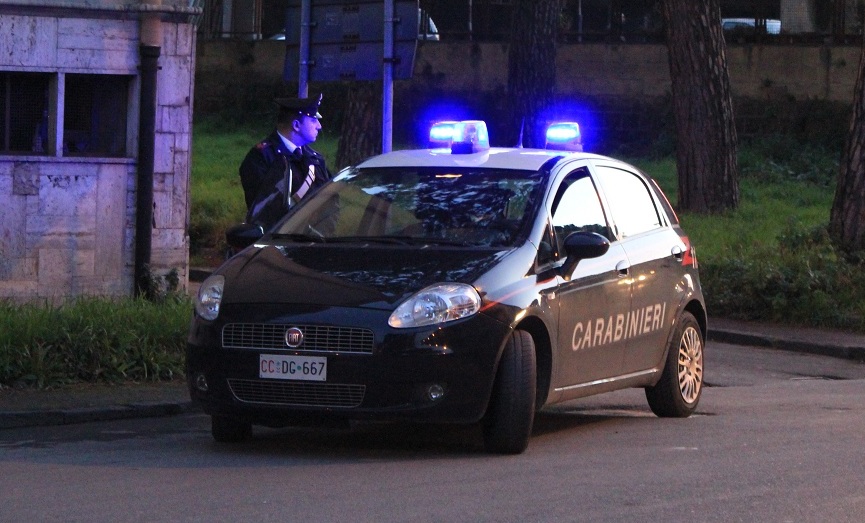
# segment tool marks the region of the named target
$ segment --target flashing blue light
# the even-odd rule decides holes
[[[470,154],[489,149],[489,136],[485,122],[480,120],[467,120],[454,124],[453,141],[451,145],[451,151],[455,154]]]
[[[449,147],[453,141],[454,135],[454,129],[457,122],[453,121],[443,121],[435,124],[430,128],[429,135],[429,143],[431,148],[440,147]]]
[[[489,137],[485,122],[480,120],[467,120],[463,121],[446,121],[435,123],[429,130],[429,148],[450,148],[453,154],[469,154],[489,149]]]
[[[581,136],[578,122],[560,122],[549,126],[546,133],[546,149],[562,150],[582,151]]]
[[[569,125],[558,124],[550,127],[547,133],[547,137],[550,141],[563,142],[570,141],[580,136],[579,129],[578,127],[574,127]]]

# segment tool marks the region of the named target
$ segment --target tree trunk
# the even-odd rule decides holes
[[[865,143],[865,43],[863,43],[851,119],[842,157],[834,200],[830,215],[830,233],[846,253],[865,251],[865,151],[863,147]]]
[[[663,0],[672,87],[672,102],[677,134],[678,209],[707,214],[737,208],[739,201],[737,150],[737,137],[733,115],[732,100],[718,0],[695,1],[691,0]]]
[[[349,90],[347,104],[338,145],[335,169],[331,169],[334,173],[345,166],[356,165],[371,156],[381,153],[382,135],[382,123],[381,119],[382,109],[381,90],[380,83],[370,82],[354,82]]]
[[[545,143],[544,135],[546,126],[553,117],[549,112],[553,100],[556,78],[556,43],[559,21],[563,4],[562,0],[515,0],[509,51],[508,91],[509,119],[502,142],[495,145],[517,146],[522,133],[522,145],[526,147],[543,147]]]

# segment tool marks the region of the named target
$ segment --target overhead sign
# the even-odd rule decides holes
[[[309,81],[363,80],[382,80],[382,43],[365,43],[353,43],[315,44],[311,46],[309,60]],[[395,57],[393,77],[398,80],[411,78],[416,41],[408,43],[396,44],[394,49]],[[298,81],[300,59],[299,46],[287,46],[286,53],[284,81]]]
[[[384,4],[383,0],[311,0],[311,43],[376,42],[383,42]],[[394,37],[395,41],[406,40],[411,41],[417,39],[418,31],[419,9],[417,0],[396,0],[395,5],[395,17],[398,21],[394,26]],[[294,0],[289,2],[286,14],[286,42],[298,45],[300,41],[301,21],[301,1]]]
[[[320,0],[313,3],[310,8],[308,55],[308,81],[377,80],[382,79],[382,67],[384,52],[384,25],[385,21],[384,4],[381,0],[356,0],[352,1]],[[417,0],[394,1],[393,62],[393,78],[406,79],[411,77],[418,35],[419,8]],[[286,12],[286,56],[283,76],[286,81],[297,81],[301,64],[301,36],[307,34],[303,29],[301,21],[301,1],[291,0]]]

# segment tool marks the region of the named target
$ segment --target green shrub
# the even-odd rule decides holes
[[[739,165],[742,177],[769,183],[792,181],[808,182],[824,186],[834,186],[839,168],[840,148],[836,151],[822,146],[803,143],[788,135],[782,134],[771,134],[747,141],[740,150]]]
[[[125,380],[156,381],[182,375],[185,337],[192,308],[189,298],[173,295],[159,302],[135,299],[80,298],[63,305],[0,303],[0,385],[27,384],[42,387],[71,381],[114,382]]]
[[[714,316],[802,325],[859,330],[865,329],[865,319],[862,314],[865,284],[851,275],[860,274],[864,266],[852,264],[836,252],[824,227],[807,229],[791,224],[772,245],[756,247],[745,252],[710,260],[701,264],[701,278],[706,294],[707,306]]]

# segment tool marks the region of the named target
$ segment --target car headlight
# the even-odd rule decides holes
[[[388,324],[395,328],[407,328],[424,326],[451,321],[471,316],[479,311],[481,303],[481,298],[475,289],[470,285],[454,283],[432,285],[418,292],[400,305],[389,317]]]
[[[225,278],[221,275],[211,275],[200,286],[195,303],[195,309],[198,315],[204,319],[209,320],[214,320],[218,316],[223,295]]]

